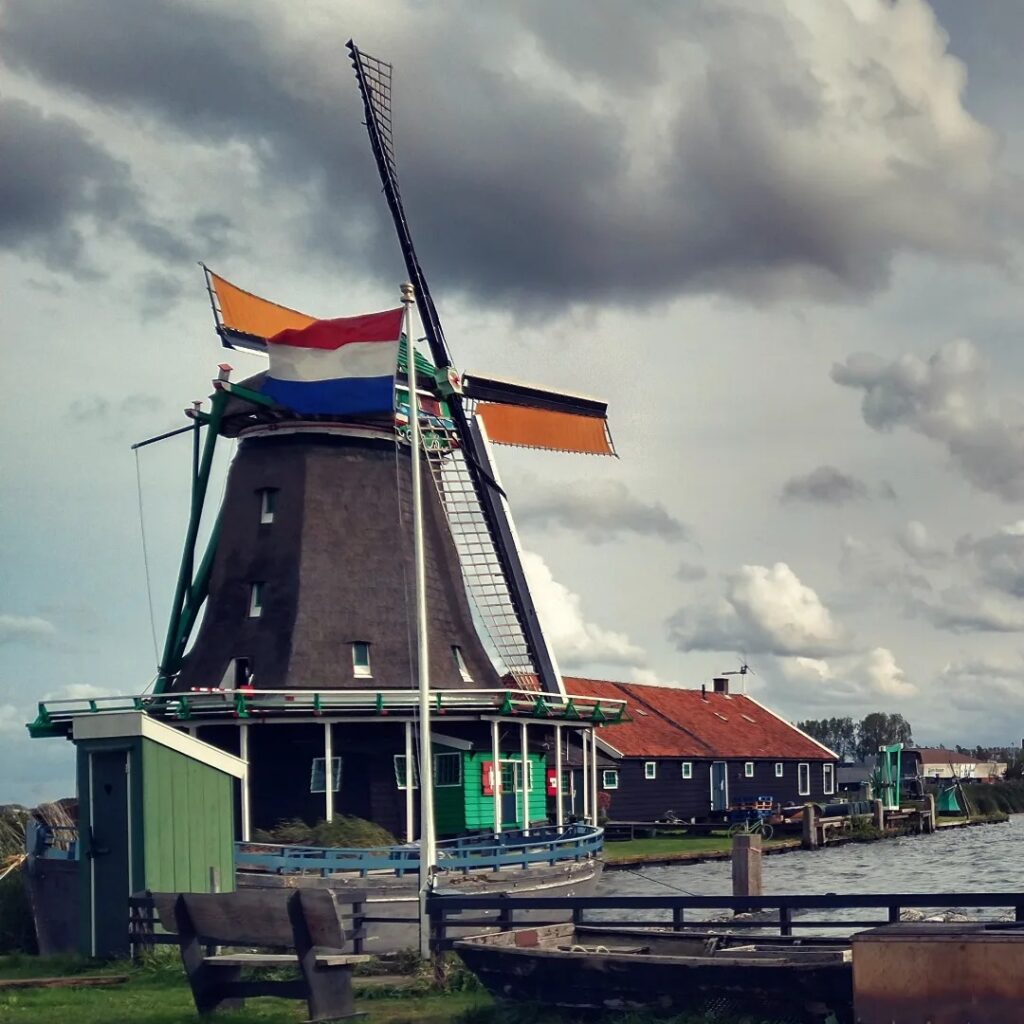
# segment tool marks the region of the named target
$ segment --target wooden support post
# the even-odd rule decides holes
[[[593,726],[590,731],[591,741],[591,777],[589,783],[590,787],[593,822],[594,827],[599,826],[598,779],[597,727]]]
[[[874,826],[880,830],[884,830],[885,826],[885,813],[883,801],[880,799],[874,799],[873,804]]]
[[[412,843],[415,839],[415,795],[413,783],[415,767],[413,744],[413,724],[411,720],[405,723],[405,838],[406,843]]]
[[[245,774],[240,783],[241,789],[241,840],[247,843],[250,839],[251,827],[251,803],[250,784],[251,768],[249,762],[250,757],[249,746],[249,726],[246,722],[239,726],[239,756],[246,764]]]
[[[816,849],[818,845],[818,836],[817,815],[815,805],[811,803],[804,804],[803,820],[803,830],[802,845],[804,849]]]
[[[334,812],[333,769],[333,747],[332,726],[330,721],[324,723],[325,778],[325,822],[333,822]]]
[[[738,834],[732,838],[732,890],[734,896],[762,896],[762,865],[761,860],[762,852],[761,835],[756,834]]]
[[[588,773],[588,754],[587,733],[585,731],[580,733],[580,744],[583,751],[583,768],[580,774],[583,782],[583,819],[585,824],[590,824],[590,777]]]
[[[555,789],[556,809],[555,824],[560,831],[564,824],[564,800],[563,787],[562,726],[557,724],[554,727],[555,751]]]
[[[926,813],[927,815],[925,831],[929,833],[934,833],[937,828],[937,817],[935,796],[933,792],[926,795]]]
[[[528,750],[527,723],[523,720],[520,724],[521,751],[522,761],[521,790],[522,794],[521,804],[522,828],[525,836],[529,834],[529,825],[530,821],[529,810],[530,766]]]
[[[499,723],[496,719],[491,721],[491,733],[493,776],[492,785],[494,803],[493,816],[494,835],[499,835],[502,830],[502,777],[500,757],[500,740]]]

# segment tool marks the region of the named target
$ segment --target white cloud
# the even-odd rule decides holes
[[[919,687],[907,680],[905,673],[899,666],[892,651],[883,647],[876,647],[868,652],[852,666],[849,675],[853,680],[860,683],[870,692],[881,696],[901,698],[915,696]]]
[[[957,633],[981,632],[996,633],[1007,633],[1024,631],[1024,603],[1009,600],[997,594],[988,593],[974,586],[957,584],[942,591],[937,596],[913,597],[908,601],[909,610],[918,612],[938,628]]]
[[[910,520],[896,533],[896,541],[900,548],[909,556],[917,562],[936,565],[942,563],[948,556],[948,552],[941,544],[932,538],[926,526],[918,520]]]
[[[944,446],[954,464],[975,487],[1012,502],[1024,498],[1024,422],[1018,412],[998,402],[989,392],[988,365],[974,344],[966,339],[946,343],[926,361],[908,353],[888,362],[876,355],[863,353],[848,356],[845,363],[833,365],[831,375],[836,384],[863,391],[861,410],[865,423],[877,431],[888,431],[901,425]]]
[[[7,614],[0,614],[0,644],[16,642],[30,644],[44,643],[56,636],[57,631],[55,626],[49,621],[43,618],[35,616],[22,616]]]
[[[632,667],[642,666],[646,660],[644,650],[632,643],[626,634],[605,629],[585,619],[580,597],[555,580],[543,558],[533,552],[523,551],[523,562],[540,620],[563,670],[575,670],[595,664],[601,664]]]
[[[7,733],[17,733],[24,731],[24,716],[20,714],[15,706],[10,704],[2,704],[0,707],[0,734]]]
[[[846,639],[827,608],[813,589],[803,583],[786,563],[778,562],[773,566],[745,565],[727,578],[724,595],[712,603],[693,609],[682,608],[668,621],[671,640],[682,650],[726,650],[817,658],[846,648]]]

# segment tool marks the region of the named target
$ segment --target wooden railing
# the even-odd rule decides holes
[[[796,929],[839,930],[848,933],[900,921],[902,910],[922,908],[930,910],[999,909],[1013,911],[1013,923],[992,922],[995,927],[1019,927],[1024,921],[1024,892],[948,893],[903,893],[748,896],[550,896],[453,895],[431,896],[428,901],[432,948],[436,953],[451,949],[456,938],[476,931],[507,930],[519,926],[539,926],[572,920],[575,924],[635,928],[667,927],[673,930],[756,929],[776,932],[782,938],[792,938]],[[710,920],[686,915],[696,911],[752,914],[744,917]],[[835,911],[873,911],[881,911],[880,916],[848,918],[829,915]],[[766,919],[764,913],[775,913],[778,918]]]

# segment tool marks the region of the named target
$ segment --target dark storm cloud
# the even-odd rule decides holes
[[[611,481],[568,481],[554,487],[546,487],[535,482],[529,487],[527,497],[513,502],[516,521],[523,526],[535,526],[546,529],[559,528],[578,532],[590,543],[604,543],[630,534],[658,538],[671,541],[688,539],[689,529],[659,502],[647,502],[630,493],[624,484]]]
[[[589,4],[535,4],[486,11],[457,4],[429,18],[416,15],[381,29],[399,72],[395,85],[397,148],[405,199],[424,263],[437,283],[508,304],[645,302],[687,290],[727,290],[752,298],[787,293],[846,295],[884,285],[892,256],[905,248],[959,258],[1001,258],[990,232],[994,142],[959,106],[957,77],[942,54],[940,31],[919,4],[898,21],[883,4],[874,22],[836,4],[826,19],[800,23],[797,15],[740,0],[718,7],[645,4],[624,18],[618,4],[595,16]],[[337,41],[297,34],[262,6],[131,0],[5,0],[0,50],[15,69],[219,146],[237,140],[251,147],[270,195],[309,188],[308,219],[295,234],[357,267],[394,271],[398,260],[360,123],[361,110],[341,46],[346,27],[339,20]],[[907,62],[925,85],[903,80]],[[845,48],[841,58],[822,59],[835,44]],[[525,68],[523,53],[535,53],[537,67]]]
[[[869,495],[869,489],[862,481],[831,466],[824,465],[816,468],[807,474],[790,478],[783,485],[780,497],[783,502],[795,502],[800,501],[816,504],[839,505],[866,499]]]
[[[15,98],[1,98],[0,103],[0,248],[36,256],[52,269],[89,277],[98,273],[86,253],[86,232],[116,229],[128,236],[137,246],[157,259],[176,262],[188,257],[188,246],[171,230],[149,218],[126,163],[116,159],[72,121],[60,116],[48,115],[35,106]]]

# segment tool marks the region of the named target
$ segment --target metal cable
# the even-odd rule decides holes
[[[159,668],[160,657],[155,626],[155,616],[152,596],[151,575],[148,557],[148,550],[144,520],[140,463],[138,449],[134,451],[137,483],[137,498],[147,595],[154,659],[158,672]]]

